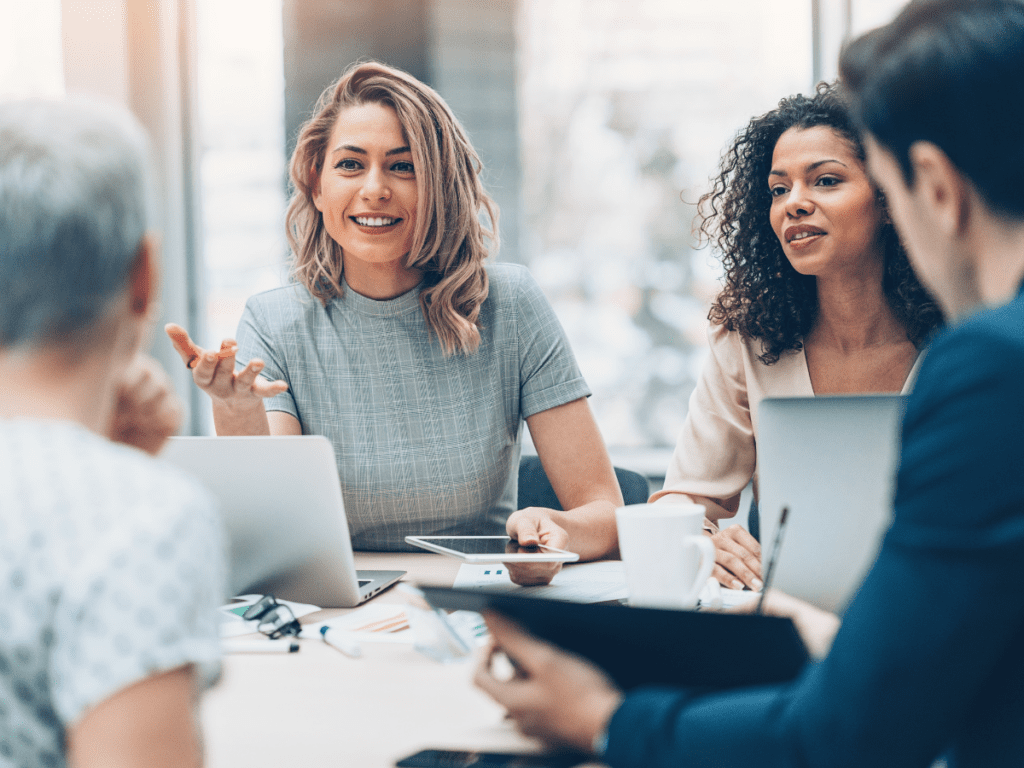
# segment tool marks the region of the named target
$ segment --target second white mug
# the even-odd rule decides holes
[[[663,503],[659,504],[637,504],[617,508],[616,515],[620,553],[624,563],[630,606],[681,609],[691,609],[696,606],[701,589],[711,574],[715,561],[714,544],[703,534],[704,506],[690,503]]]

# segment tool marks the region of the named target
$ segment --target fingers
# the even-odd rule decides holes
[[[569,542],[568,533],[551,519],[551,511],[543,508],[527,508],[514,513],[507,519],[506,530],[509,536],[521,546],[534,546],[543,545],[563,549],[567,547]],[[554,577],[561,570],[562,564],[549,562],[529,563],[504,563],[513,582],[522,586],[536,586],[549,584]]]
[[[545,518],[540,526],[539,535],[541,545],[561,549],[567,549],[569,544],[569,537],[568,532],[556,524],[549,518]]]
[[[495,649],[494,646],[482,653],[475,669],[473,679],[475,685],[494,697],[497,691],[500,686],[500,682],[494,677],[491,671],[491,665]]]
[[[827,654],[841,623],[837,616],[777,590],[769,589],[765,596],[765,614],[787,617],[792,619],[804,642],[813,657],[822,658]]]
[[[506,691],[510,682],[525,679],[512,660],[497,646],[492,639],[490,645],[481,656],[474,674],[474,683],[497,700],[501,701],[508,698]]]
[[[255,396],[263,398],[272,397],[287,391],[289,385],[282,380],[270,381],[259,375],[266,366],[262,360],[255,358],[248,363],[243,369],[236,374],[235,381],[235,388],[240,391],[250,392]]]
[[[760,547],[757,547],[757,554],[748,549],[744,542],[753,538],[741,536],[745,532],[737,524],[711,537],[716,547],[716,567],[713,574],[725,586],[735,589],[741,589],[745,586],[758,591],[763,585],[761,580]]]
[[[220,349],[216,352],[208,350],[200,350],[200,355],[192,364],[194,381],[198,386],[206,391],[213,397],[224,399],[230,398],[234,394],[235,388],[235,357],[238,348],[236,342],[232,339],[226,339],[221,342]]]
[[[523,510],[519,510],[509,517],[506,524],[506,530],[508,535],[522,546],[537,546],[540,542],[540,528],[538,519]]]
[[[474,683],[506,708],[511,706],[515,698],[517,682],[529,676],[503,647],[502,640],[508,640],[512,645],[516,643],[515,635],[516,629],[513,624],[497,614],[489,611],[484,614],[492,637],[490,649],[483,655],[474,674]],[[516,676],[509,680],[501,680],[494,674],[492,663],[499,652],[504,652],[509,661],[518,670]]]
[[[716,562],[711,575],[717,580],[721,586],[729,588],[743,590],[744,584],[734,574],[727,570]]]
[[[508,519],[506,526],[507,534],[522,546],[533,546],[542,545],[558,548],[567,548],[569,541],[569,536],[565,529],[556,523],[552,517],[553,510],[536,507],[531,507],[516,511]]]
[[[227,360],[222,362],[217,353],[210,351],[203,351],[192,366],[194,382],[202,389],[214,397],[225,399],[232,395],[234,382],[233,359],[229,365]]]
[[[172,323],[168,323],[165,327],[165,332],[171,340],[174,347],[188,368],[192,368],[203,353],[202,349],[193,343],[185,329],[179,325]]]
[[[110,433],[111,440],[134,446],[152,454],[157,454],[169,436],[174,434],[180,425],[183,411],[167,375],[155,360],[140,354],[133,362],[121,383]]]
[[[239,397],[248,398],[261,398],[272,397],[288,390],[288,384],[282,380],[270,381],[260,375],[266,364],[256,357],[236,373],[235,368],[236,364],[237,344],[234,340],[226,339],[221,344],[221,348],[215,353],[211,351],[199,349],[199,354],[193,365],[193,378],[196,384],[213,398],[221,400],[231,400]]]
[[[742,525],[734,524],[725,529],[724,533],[735,542],[757,558],[759,564],[762,553],[760,544]]]
[[[235,378],[235,385],[238,389],[247,391],[252,389],[258,378],[258,374],[263,370],[264,364],[262,360],[257,359],[253,359],[241,370],[236,373]]]
[[[537,639],[522,629],[519,624],[494,611],[486,611],[484,616],[496,648],[505,652],[511,662],[524,677],[532,677],[541,671],[545,662],[552,656],[553,647]]]
[[[562,563],[503,563],[508,570],[511,581],[521,586],[541,586],[549,584],[561,569]]]
[[[288,390],[288,384],[282,380],[269,381],[262,377],[258,377],[251,388],[254,395],[263,398],[267,398],[275,396]]]

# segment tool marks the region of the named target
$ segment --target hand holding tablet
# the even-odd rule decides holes
[[[575,562],[579,560],[579,555],[568,551],[542,545],[532,546],[522,546],[507,536],[405,536],[406,543],[472,563],[558,562]]]

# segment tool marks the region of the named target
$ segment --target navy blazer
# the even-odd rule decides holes
[[[1006,305],[979,313],[938,335],[927,354],[905,415],[892,523],[875,563],[850,606],[829,655],[790,684],[707,695],[676,689],[639,689],[629,694],[611,720],[605,761],[614,767],[703,766],[873,766],[926,767],[943,755],[951,766],[1024,766],[1024,294]]]

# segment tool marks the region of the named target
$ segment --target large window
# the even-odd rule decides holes
[[[723,148],[750,116],[770,108],[780,97],[811,88],[816,49],[821,76],[834,77],[834,60],[843,36],[888,21],[902,3],[891,0],[722,0],[715,3],[677,0],[489,0],[502,8],[514,6],[515,62],[494,52],[487,65],[514,67],[521,176],[518,207],[506,173],[501,179],[507,210],[521,208],[509,221],[510,256],[527,263],[556,307],[594,392],[592,403],[607,441],[613,448],[669,448],[673,443],[705,355],[706,314],[720,277],[714,255],[692,237],[695,204],[707,187]],[[209,345],[234,333],[247,296],[286,281],[287,248],[283,232],[286,180],[282,0],[203,0],[193,4],[198,45],[194,79],[199,113],[191,128],[198,150],[200,264],[195,295],[200,297],[199,339]],[[64,85],[60,0],[0,0],[0,97],[62,94]],[[474,32],[464,0],[425,0],[433,45],[459,47],[461,57],[430,54],[447,67],[436,84],[459,110],[481,109],[489,86],[469,54],[473,35],[494,34],[491,20]],[[486,123],[475,135],[482,144],[499,135],[514,143],[516,133]],[[505,114],[510,96],[494,92],[496,114]],[[330,7],[335,15],[356,0],[341,0]]]
[[[35,97],[61,97],[64,91],[63,61],[61,39],[61,0],[35,0],[29,3],[18,0],[0,0],[0,99]]]
[[[811,79],[811,26],[807,0],[723,0],[713,3],[648,0],[644,2],[589,2],[585,0],[531,0],[524,2],[520,64],[527,260],[562,318],[594,395],[591,400],[607,443],[614,447],[672,446],[686,412],[688,398],[704,359],[708,304],[718,288],[719,271],[709,251],[698,248],[691,231],[696,205],[727,141],[754,114],[767,110],[782,96],[805,89]]]
[[[524,0],[519,3],[517,74],[523,209],[518,258],[527,262],[556,307],[595,395],[591,400],[607,442],[615,448],[669,448],[685,417],[688,399],[704,359],[708,304],[718,288],[719,269],[712,253],[692,237],[695,207],[729,139],[753,115],[771,108],[780,98],[812,86],[813,15],[817,17],[822,76],[833,77],[836,48],[852,22],[855,30],[886,21],[898,4],[889,0],[836,1],[782,0],[723,0],[715,3],[651,0]],[[199,87],[201,114],[207,326],[210,343],[233,333],[247,296],[284,280],[283,183],[285,172],[282,130],[281,0],[207,0],[199,5]],[[434,25],[446,23],[436,12]]]
[[[285,186],[284,91],[281,0],[205,0],[197,5],[199,125],[206,325],[207,344],[217,344],[222,338],[234,336],[246,299],[254,293],[283,284],[287,251],[284,232]]]

